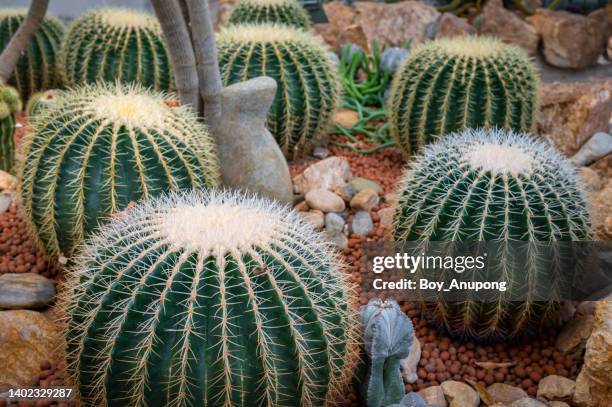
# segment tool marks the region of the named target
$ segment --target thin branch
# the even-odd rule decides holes
[[[164,35],[174,71],[175,81],[181,104],[193,107],[194,111],[199,112],[198,75],[196,68],[196,62],[188,28],[183,16],[178,0],[151,0],[151,3],[160,22]]]
[[[213,133],[216,129],[221,118],[221,93],[222,87],[217,58],[217,52],[214,32],[207,0],[187,0],[187,4],[189,11],[193,44],[196,59],[199,81],[200,93],[204,102],[204,116],[208,125]]]
[[[6,47],[0,55],[0,81],[7,82],[10,78],[15,68],[20,56],[22,55],[34,34],[43,20],[48,7],[49,0],[32,0],[27,14],[23,22]]]

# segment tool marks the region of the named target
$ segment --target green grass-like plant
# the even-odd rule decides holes
[[[357,337],[359,330],[356,310],[350,300],[354,294],[342,264],[332,247],[294,212],[269,201],[232,192],[213,191],[169,195],[144,202],[100,229],[87,243],[71,271],[62,296],[66,317],[66,335],[69,370],[84,405],[161,406],[334,406],[351,378],[358,353]]]
[[[65,92],[51,105],[41,110],[33,117],[20,154],[23,159],[19,173],[23,209],[39,242],[54,262],[60,254],[70,258],[78,244],[102,222],[115,212],[125,209],[130,203],[171,190],[211,187],[217,184],[219,173],[214,143],[204,127],[189,109],[168,105],[165,95],[147,90],[138,85],[101,84],[87,85]]]
[[[27,46],[23,55],[19,58],[13,74],[8,83],[17,88],[24,102],[35,92],[58,87],[60,79],[57,68],[57,62],[60,45],[64,32],[64,26],[57,18],[47,15],[43,20]],[[0,51],[5,48],[24,20],[27,13],[27,9],[0,9]]]
[[[416,154],[423,146],[449,133],[467,128],[497,127],[511,129],[518,132],[530,132],[534,128],[538,96],[538,78],[535,67],[525,52],[516,46],[506,44],[496,39],[485,37],[458,37],[439,39],[425,44],[415,49],[401,67],[393,80],[388,103],[390,115],[390,132],[397,145],[408,155]]]

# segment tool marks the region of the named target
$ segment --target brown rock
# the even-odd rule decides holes
[[[4,171],[0,171],[0,191],[13,192],[18,191],[18,182],[16,177]]]
[[[458,17],[453,14],[449,13],[445,13],[441,16],[436,38],[451,37],[455,37],[476,34],[476,29],[464,19]]]
[[[495,383],[487,387],[487,391],[492,397],[496,402],[505,403],[509,403],[514,401],[528,396],[526,392],[523,389],[506,384],[502,383]]]
[[[547,405],[535,399],[527,397],[525,397],[518,400],[514,401],[509,404],[505,405],[508,407],[547,407]]]
[[[436,407],[447,407],[447,403],[443,392],[441,386],[432,386],[419,391],[418,393],[423,399],[427,404]]]
[[[323,189],[332,190],[345,184],[352,176],[349,164],[346,159],[333,156],[317,162],[311,165],[300,174],[293,178],[294,192],[300,194],[304,194],[313,189]]]
[[[316,229],[321,229],[325,222],[325,218],[323,212],[316,210],[305,212],[299,212],[302,219]]]
[[[592,331],[593,327],[594,317],[591,315],[579,315],[577,314],[565,325],[556,340],[555,347],[561,352],[565,354],[570,354],[581,355],[584,349],[586,342]]]
[[[577,377],[574,398],[574,402],[580,406],[587,407],[604,406],[609,405],[612,392],[612,383],[610,379],[612,376],[612,298],[608,297],[609,299],[598,302],[595,309],[595,319],[593,332],[587,342],[583,368]]]
[[[538,386],[537,395],[538,399],[557,400],[571,399],[574,393],[576,385],[575,381],[558,375],[549,375],[540,380]]]
[[[596,171],[588,167],[583,167],[578,170],[579,176],[582,180],[587,190],[592,191],[596,191],[600,190],[603,186],[603,181],[599,175]]]
[[[592,222],[595,233],[595,238],[601,240],[610,240],[612,237],[611,217],[612,209],[612,180],[609,180],[605,186],[600,191],[591,191],[590,196]]]
[[[612,113],[612,80],[587,83],[554,83],[542,84],[540,91],[541,97],[540,113],[537,118],[537,133],[544,137],[556,147],[568,156],[573,155],[585,141],[597,132],[607,132],[609,125],[610,117]]]
[[[373,189],[366,188],[357,193],[351,200],[350,205],[352,209],[360,211],[368,211],[378,204],[379,200],[378,194]]]
[[[395,212],[394,208],[388,207],[390,208],[383,208],[378,211],[378,215],[380,219],[380,222],[381,226],[386,227],[391,227],[393,221],[393,217]]]
[[[456,381],[446,381],[440,384],[446,398],[449,403],[449,407],[478,407],[480,400],[480,398],[477,392],[468,385],[464,383]]]
[[[370,2],[357,2],[354,7],[348,6],[339,1],[323,4],[323,6],[329,20],[328,24],[318,24],[313,27],[332,47],[337,48],[346,43],[354,43],[369,51],[373,40],[377,41],[379,45],[394,46],[401,46],[408,39],[412,39],[412,46],[419,44],[432,37],[441,14],[433,7],[417,1],[406,1],[389,4]]]
[[[534,15],[527,18],[528,22],[533,25],[541,37],[543,44],[543,54],[547,62],[557,67],[579,69],[595,64],[604,51],[607,40],[607,13],[605,9],[599,9],[586,16],[564,11],[554,11],[540,7]]]
[[[493,36],[498,38],[507,43],[516,44],[525,50],[531,55],[535,55],[538,48],[539,36],[535,28],[508,9],[504,8],[502,0],[489,0],[483,10],[482,17],[482,22],[479,28],[479,33]]]
[[[345,208],[345,204],[344,200],[337,195],[332,192],[325,189],[313,189],[308,192],[305,197],[306,201],[310,208],[316,209],[321,211],[325,213],[332,212],[342,212]]]
[[[57,345],[58,331],[55,325],[41,313],[27,310],[17,310],[15,311],[0,311],[0,392],[9,387],[30,386],[37,383],[40,370],[40,365],[43,361],[53,359]]]

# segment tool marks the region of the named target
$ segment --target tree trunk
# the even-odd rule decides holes
[[[0,81],[7,82],[10,78],[15,68],[19,58],[25,50],[31,39],[34,34],[43,20],[47,10],[49,0],[32,0],[27,14],[23,22],[6,47],[0,55]]]
[[[150,0],[154,9],[163,31],[174,72],[175,81],[181,104],[191,106],[195,112],[199,112],[200,102],[198,90],[198,76],[195,57],[187,24],[184,19],[182,11],[178,0]]]
[[[199,81],[200,93],[204,102],[204,116],[207,124],[213,133],[218,126],[221,116],[222,111],[221,104],[221,93],[222,87],[217,58],[217,54],[216,45],[212,22],[208,5],[208,0],[187,0],[191,25],[191,29]]]

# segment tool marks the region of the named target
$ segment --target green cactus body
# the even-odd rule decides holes
[[[590,219],[584,195],[570,163],[551,147],[524,134],[518,134],[505,130],[474,130],[468,129],[427,147],[422,155],[414,163],[400,184],[398,205],[393,221],[393,237],[395,241],[449,241],[550,242],[590,240]],[[453,302],[442,299],[436,303],[423,303],[425,316],[454,336],[484,341],[507,340],[523,336],[552,318],[559,303],[554,301],[530,301],[529,286],[521,286],[520,290],[526,291],[526,301],[509,301],[501,293],[498,300],[483,302],[472,300]],[[544,284],[552,293],[557,279],[541,276],[534,261],[527,260],[524,272],[534,286]],[[513,287],[509,286],[506,294],[510,294]],[[510,283],[517,280],[509,276]]]
[[[31,117],[38,114],[44,109],[54,104],[61,95],[62,91],[58,89],[51,89],[46,91],[36,93],[31,96],[27,102],[25,111],[28,117]]]
[[[305,154],[317,138],[327,130],[331,122],[332,115],[339,101],[339,85],[335,67],[327,55],[324,46],[317,39],[307,32],[278,25],[244,25],[226,27],[217,37],[218,56],[221,71],[222,81],[225,86],[259,76],[269,76],[276,80],[278,87],[274,101],[267,118],[267,126],[288,159],[293,159]]]
[[[154,89],[166,91],[173,89],[173,73],[159,23],[155,17],[138,11],[126,9],[105,8],[91,11],[76,19],[69,28],[61,49],[60,62],[62,77],[66,85],[71,86],[96,82],[101,80],[110,82],[119,81],[125,83],[135,82]]]
[[[297,0],[241,0],[232,10],[229,20],[230,24],[260,23],[267,24],[282,24],[288,26],[305,29],[309,28],[310,24],[309,16]]]
[[[77,258],[63,294],[67,319],[66,334],[69,369],[85,406],[304,406],[332,406],[345,389],[358,356],[358,328],[356,310],[350,300],[354,294],[342,262],[328,243],[300,220],[297,214],[269,201],[232,192],[212,190],[173,194],[144,202],[99,229]]]
[[[8,172],[12,171],[15,155],[15,145],[14,134],[16,126],[16,118],[15,114],[22,110],[22,104],[17,90],[10,86],[5,85],[0,82],[0,170]]]
[[[60,79],[57,70],[57,60],[61,42],[64,32],[64,26],[57,18],[46,15],[23,54],[19,59],[9,83],[17,88],[23,99],[26,100],[35,92],[57,87]],[[23,21],[27,12],[25,9],[0,9],[0,51],[4,49]]]
[[[71,256],[75,248],[104,218],[127,207],[131,202],[151,197],[170,190],[210,187],[218,182],[218,165],[213,141],[194,115],[185,108],[167,106],[165,96],[135,85],[109,84],[100,83],[76,88],[66,92],[52,105],[44,109],[32,118],[30,131],[24,140],[20,157],[24,158],[19,172],[23,207],[36,235],[52,261],[56,260],[58,255]]]
[[[521,132],[530,132],[535,124],[538,94],[538,77],[534,66],[525,52],[515,46],[505,44],[498,40],[485,37],[441,38],[425,44],[414,50],[395,75],[392,84],[388,104],[390,115],[390,132],[397,145],[408,155],[416,154],[423,146],[446,134],[466,128],[506,128]]]

